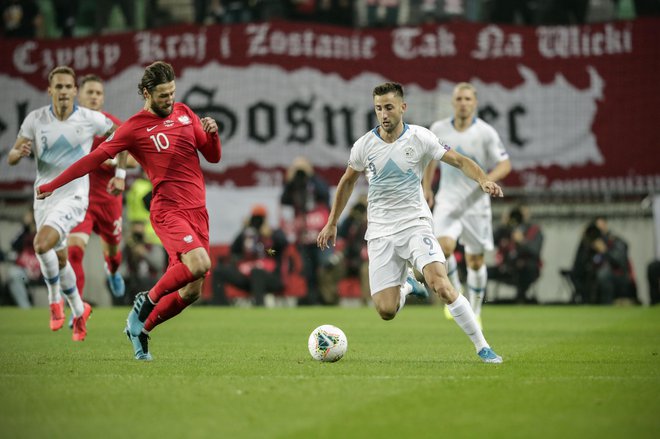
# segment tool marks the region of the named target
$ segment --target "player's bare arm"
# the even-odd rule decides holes
[[[117,156],[117,164],[115,172],[115,176],[110,179],[106,188],[107,192],[111,194],[116,196],[122,193],[125,189],[125,185],[126,171],[128,159],[128,151],[121,151]]]
[[[495,182],[500,181],[506,177],[510,173],[511,169],[511,163],[509,158],[498,163],[487,175],[488,180]]]
[[[432,160],[425,169],[423,177],[422,184],[425,199],[430,208],[432,209],[434,205],[434,195],[432,189],[432,184],[433,180],[438,164],[438,160]]]
[[[481,187],[483,191],[494,197],[503,197],[503,192],[499,185],[489,179],[482,169],[471,159],[453,150],[448,150],[440,160],[459,169],[468,177],[476,181]]]
[[[23,157],[28,157],[32,152],[32,143],[29,139],[22,137],[18,137],[15,143],[8,153],[8,164],[12,166],[18,164]]]
[[[322,249],[328,248],[330,243],[334,246],[336,242],[337,229],[337,225],[339,218],[345,207],[353,191],[355,184],[359,177],[360,173],[349,166],[341,178],[337,188],[328,221],[317,237],[317,246]]]

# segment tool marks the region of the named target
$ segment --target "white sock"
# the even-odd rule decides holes
[[[397,314],[401,311],[404,306],[406,302],[407,295],[411,293],[412,291],[412,287],[408,282],[404,282],[400,289],[400,295],[399,306],[397,310]]]
[[[458,298],[452,303],[447,305],[448,308],[455,321],[471,340],[478,352],[483,348],[489,346],[484,337],[482,332],[477,323],[475,315],[467,299],[463,295],[458,295]]]
[[[476,316],[480,315],[483,300],[487,281],[487,270],[485,265],[483,265],[477,270],[475,270],[468,268],[467,273],[467,284],[469,295],[469,301]]]
[[[462,294],[462,284],[461,284],[458,272],[458,267],[457,262],[453,253],[447,258],[446,264],[447,274],[449,279],[452,285],[456,291],[460,294]]]
[[[42,254],[37,254],[36,256],[40,264],[40,268],[48,289],[48,304],[59,303],[62,299],[60,292],[59,262],[55,250],[52,249]]]
[[[62,291],[66,297],[74,317],[80,317],[84,311],[84,306],[77,289],[76,284],[76,276],[68,260],[66,265],[60,272],[60,279]]]

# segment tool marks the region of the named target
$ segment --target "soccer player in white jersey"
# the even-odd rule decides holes
[[[102,113],[77,106],[74,100],[77,93],[75,73],[70,67],[57,66],[48,75],[48,92],[52,100],[51,105],[42,107],[29,113],[22,124],[16,141],[8,155],[8,163],[15,166],[23,158],[34,154],[37,166],[35,187],[51,181],[70,165],[90,152],[94,136],[109,135],[116,129],[116,125]],[[69,183],[47,200],[34,200],[34,209],[37,231],[34,241],[34,248],[47,286],[51,317],[49,326],[53,332],[62,328],[65,319],[61,292],[66,297],[74,316],[72,337],[74,341],[83,341],[87,335],[86,322],[91,312],[91,307],[81,299],[77,291],[75,274],[67,259],[67,236],[71,229],[83,220],[88,206],[89,180],[87,176]],[[124,190],[124,179],[114,178],[109,185],[116,190]]]
[[[407,106],[401,84],[385,83],[376,87],[373,92],[374,108],[380,125],[357,140],[351,150],[348,166],[338,185],[329,219],[317,239],[318,246],[324,248],[335,244],[338,220],[351,194],[360,174],[364,172],[369,184],[368,196],[368,226],[365,238],[368,242],[370,287],[373,301],[381,319],[392,320],[405,304],[406,294],[402,287],[407,277],[408,261],[422,273],[427,284],[448,307],[456,322],[472,341],[480,358],[486,363],[502,363],[502,358],[493,351],[485,339],[468,301],[453,288],[447,277],[444,256],[433,233],[431,212],[425,199],[421,183],[425,168],[431,160],[439,160],[458,168],[468,177],[476,181],[485,194],[502,197],[502,189],[488,178],[475,162],[444,145],[426,128],[404,123],[402,118]]]
[[[450,281],[457,291],[462,292],[454,252],[459,238],[464,246],[466,258],[468,299],[481,326],[481,307],[487,283],[487,270],[484,264],[484,252],[493,249],[492,217],[490,197],[481,190],[480,185],[466,177],[450,166],[441,163],[441,174],[440,187],[434,199],[431,187],[431,182],[438,165],[434,159],[426,170],[423,184],[426,198],[432,208],[435,203],[433,215],[434,228],[447,262],[447,270]],[[470,83],[460,83],[455,86],[451,97],[455,116],[432,123],[430,129],[440,140],[452,146],[457,151],[473,160],[484,169],[490,170],[487,175],[488,180],[496,182],[506,177],[511,169],[511,163],[498,134],[492,126],[476,116],[477,104],[477,91]],[[445,308],[445,316],[451,320],[451,313]]]

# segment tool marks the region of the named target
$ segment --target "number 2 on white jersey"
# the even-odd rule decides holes
[[[163,133],[158,133],[154,135],[151,135],[150,138],[156,147],[158,152],[169,148],[170,144],[168,137]]]

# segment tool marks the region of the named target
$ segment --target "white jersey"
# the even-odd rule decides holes
[[[430,129],[443,143],[447,143],[456,151],[470,158],[486,171],[490,170],[500,162],[508,159],[509,157],[498,134],[495,129],[480,118],[475,117],[471,126],[466,130],[462,132],[457,131],[454,127],[452,118],[443,119],[434,123]],[[440,187],[436,197],[436,207],[449,215],[459,212],[465,215],[482,213],[491,208],[490,196],[482,190],[477,182],[465,176],[460,170],[444,163],[440,163],[441,173]]]
[[[50,182],[73,163],[89,153],[95,136],[102,136],[111,129],[113,122],[102,113],[77,106],[69,117],[63,121],[58,120],[54,114],[51,106],[45,106],[29,113],[22,124],[18,136],[31,140],[33,152],[37,162],[37,173],[34,187]],[[88,175],[74,180],[58,189],[53,195],[45,200],[40,200],[39,204],[46,204],[55,203],[59,200],[72,197],[88,198],[89,188],[89,182]]]
[[[431,213],[424,197],[421,182],[425,168],[432,159],[440,160],[448,148],[443,144],[427,129],[421,126],[404,124],[404,130],[398,139],[392,143],[386,143],[378,133],[378,127],[364,135],[353,144],[348,165],[359,173],[364,171],[369,184],[368,195],[368,228],[365,236],[366,240],[387,236],[417,225],[429,224]]]

